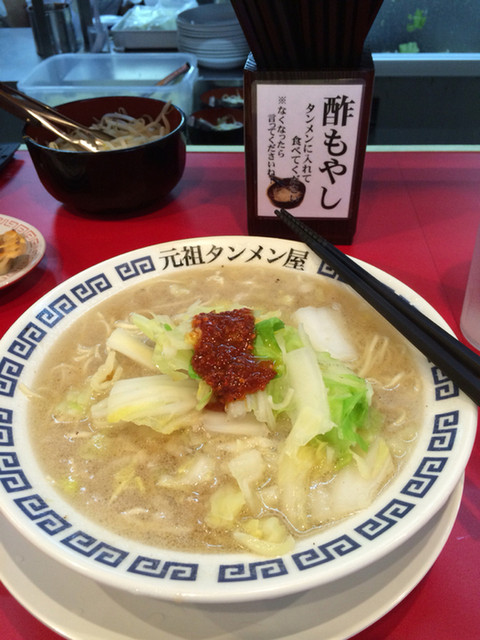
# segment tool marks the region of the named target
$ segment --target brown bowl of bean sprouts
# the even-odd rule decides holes
[[[71,146],[43,127],[28,123],[24,130],[24,139],[41,182],[48,192],[57,200],[70,209],[95,213],[106,213],[110,214],[143,208],[163,199],[176,187],[184,172],[186,155],[185,130],[185,116],[181,110],[172,104],[149,98],[133,96],[107,96],[71,102],[55,107],[61,113],[84,125],[110,134],[112,138],[99,151],[91,152]]]

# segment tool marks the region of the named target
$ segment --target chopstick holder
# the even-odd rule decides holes
[[[364,49],[364,43],[383,0],[261,0],[230,0],[252,51],[244,68],[244,141],[245,145],[248,229],[252,235],[278,236],[286,233],[272,212],[272,205],[295,210],[296,216],[309,222],[317,231],[333,242],[348,244],[352,242],[356,228],[373,92],[374,68],[371,54]],[[274,184],[276,178],[289,182],[291,189],[277,190]]]
[[[248,229],[250,234],[276,237],[287,234],[273,214],[272,205],[295,210],[296,216],[309,222],[314,229],[334,243],[348,244],[352,242],[356,230],[370,117],[374,78],[374,68],[371,54],[365,53],[359,66],[352,68],[342,68],[267,70],[258,68],[250,55],[244,68],[244,131]],[[284,189],[276,200],[270,197],[272,184],[277,179],[295,181],[305,195],[301,201],[296,199],[296,193]]]
[[[420,351],[461,389],[473,401],[480,407],[480,357],[416,308],[413,304],[376,278],[357,263],[284,209],[276,209],[275,213],[294,233],[336,272],[341,279],[347,283],[414,345]]]

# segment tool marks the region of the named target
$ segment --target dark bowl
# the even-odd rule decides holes
[[[201,94],[200,99],[201,103],[206,107],[222,107],[243,109],[244,103],[244,98],[243,87],[216,87]]]
[[[188,139],[191,144],[204,145],[242,145],[244,142],[244,114],[242,109],[238,109],[218,107],[200,109],[189,116],[187,122],[187,131]],[[209,123],[215,126],[223,118],[241,123],[241,126],[232,129],[220,130],[213,129],[204,123]]]
[[[287,209],[296,208],[301,204],[304,198],[306,190],[305,184],[295,177],[281,178],[273,175],[272,181],[267,190],[267,195],[274,206],[281,207]]]
[[[48,192],[67,207],[93,213],[111,213],[141,208],[164,198],[179,182],[184,172],[186,157],[185,126],[185,116],[181,110],[172,105],[167,115],[171,128],[170,133],[160,139],[130,148],[97,152],[59,150],[48,147],[48,142],[55,140],[55,135],[43,127],[29,124],[24,129],[24,139],[41,182]],[[71,102],[55,107],[58,111],[87,126],[104,115],[122,108],[133,117],[148,115],[155,118],[166,103],[155,99],[132,96],[109,96]]]

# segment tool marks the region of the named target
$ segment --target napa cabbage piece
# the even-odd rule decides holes
[[[162,373],[168,375],[175,380],[183,379],[189,377],[194,377],[190,363],[193,353],[193,347],[189,336],[192,330],[192,318],[199,313],[212,311],[210,307],[202,306],[198,302],[191,305],[186,312],[173,317],[168,315],[156,315],[148,317],[138,313],[131,313],[130,318],[131,323],[153,343],[152,363]]]
[[[156,485],[162,487],[191,491],[192,487],[196,487],[200,484],[209,483],[214,480],[214,463],[211,457],[198,452],[190,457],[173,473],[169,474],[162,474],[157,481]]]
[[[356,359],[358,355],[355,346],[349,338],[342,315],[340,310],[326,306],[316,307],[309,306],[300,308],[294,312],[293,316],[297,323],[302,326],[309,338],[312,345],[317,352],[327,352],[336,359],[344,361],[352,361]]]
[[[259,422],[264,422],[273,430],[278,416],[290,406],[294,394],[294,390],[289,383],[286,374],[286,367],[284,359],[287,348],[293,349],[302,346],[297,330],[293,327],[287,325],[277,317],[269,317],[258,321],[255,325],[254,356],[272,361],[276,372],[276,377],[268,383],[265,389],[248,395],[245,400],[245,411],[253,413]]]
[[[234,527],[237,519],[245,505],[245,499],[241,490],[232,483],[221,486],[213,493],[210,499],[209,510],[205,521],[208,526],[214,528],[230,529]]]
[[[294,539],[283,522],[277,516],[269,516],[261,518],[251,518],[242,522],[242,527],[233,532],[233,536],[239,544],[250,551],[263,556],[272,557],[276,557],[291,552],[295,545]]]
[[[309,489],[314,473],[317,469],[316,464],[316,454],[318,449],[311,446],[302,446],[293,454],[280,456],[277,478],[280,510],[284,513],[293,527],[298,531],[303,531],[309,529],[309,514],[310,510],[309,499]]]
[[[368,451],[369,441],[378,431],[381,426],[381,416],[371,408],[373,392],[371,384],[366,380],[356,375],[343,363],[333,358],[327,353],[317,354],[317,358],[322,369],[325,386],[328,392],[328,398],[331,414],[336,427],[321,437],[334,448],[337,456],[337,463],[339,467],[346,466],[352,459],[353,451],[358,447],[364,451]]]
[[[70,475],[68,475],[63,477],[55,479],[54,483],[60,490],[70,496],[78,494],[81,489],[81,483]]]
[[[213,397],[213,390],[208,383],[199,376],[194,370],[190,363],[189,367],[188,374],[191,379],[196,380],[198,384],[196,396],[197,399],[196,408],[199,412],[207,406]],[[192,352],[193,355],[193,349]]]
[[[351,460],[353,447],[359,446],[365,450],[368,446],[367,440],[360,434],[378,430],[378,419],[372,419],[371,403],[373,392],[369,382],[355,374],[346,363],[334,358],[328,352],[320,352],[315,349],[302,325],[297,328],[286,325],[277,318],[270,318],[256,324],[257,335],[253,352],[260,357],[268,357],[274,361],[277,377],[269,383],[263,392],[258,392],[248,399],[249,406],[259,418],[268,414],[266,407],[270,407],[269,424],[274,422],[280,414],[286,414],[292,422],[292,428],[287,440],[285,453],[293,455],[297,449],[315,439],[327,442],[333,449],[339,466],[343,466]]]
[[[105,433],[97,432],[86,438],[79,450],[80,457],[86,460],[99,459],[108,455],[112,450],[115,445],[115,442],[113,438],[108,438]]]
[[[105,411],[107,423],[130,422],[139,425],[147,426],[161,433],[168,434],[179,428],[189,425],[194,417],[196,402],[196,382],[187,379],[173,381],[168,375],[161,375],[149,376],[120,380],[114,384],[105,402],[100,408]]]
[[[106,343],[108,348],[124,355],[128,358],[149,369],[155,370],[156,368],[153,358],[154,351],[152,347],[145,343],[141,338],[134,335],[130,332],[123,328],[117,327],[109,336]]]
[[[142,478],[138,475],[137,470],[141,455],[140,453],[130,462],[115,473],[113,480],[113,490],[110,499],[110,504],[116,500],[126,491],[132,489],[141,493],[145,493],[145,487]]]
[[[231,474],[237,482],[246,502],[249,507],[251,512],[254,513],[259,509],[260,505],[258,496],[256,492],[256,488],[259,482],[263,477],[266,465],[260,452],[256,449],[251,449],[241,453],[229,461],[228,467]]]
[[[161,373],[169,376],[174,380],[179,380],[187,378],[192,354],[192,347],[187,340],[187,336],[191,328],[191,317],[186,315],[175,323],[168,315],[157,315],[149,318],[133,312],[130,317],[132,323],[154,343],[152,358],[152,362]]]
[[[108,351],[105,362],[99,366],[96,372],[91,377],[89,382],[90,387],[95,394],[99,394],[111,388],[112,384],[117,380],[120,379],[123,374],[123,368],[118,364],[115,351]]]
[[[86,420],[97,395],[109,390],[115,381],[120,378],[123,372],[122,368],[117,363],[114,351],[110,351],[107,355],[106,359],[88,379],[83,387],[69,389],[62,400],[57,404],[54,410],[53,416],[56,422],[69,422]]]
[[[337,426],[332,419],[328,396],[322,373],[315,354],[312,348],[307,345],[289,352],[285,355],[286,373],[289,383],[294,390],[291,408],[287,411],[292,422],[292,427],[286,439],[284,451],[287,455],[293,455],[301,447],[317,436],[325,433]]]
[[[367,507],[383,486],[388,482],[394,471],[394,464],[391,453],[384,439],[379,437],[372,444],[368,452],[354,453],[352,464],[340,469],[331,488],[331,499],[339,510],[346,515]]]
[[[89,386],[82,389],[71,389],[67,391],[63,399],[56,406],[53,413],[53,417],[56,422],[63,422],[67,423],[85,419],[88,415],[89,410],[92,402],[92,392]]]

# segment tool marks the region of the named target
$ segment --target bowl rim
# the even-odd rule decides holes
[[[179,107],[172,102],[171,105],[180,115],[180,121],[178,125],[168,133],[160,138],[145,142],[140,145],[130,147],[115,149],[108,149],[98,152],[102,154],[107,153],[125,153],[142,148],[148,148],[149,146],[168,139],[181,132],[186,129],[187,118],[185,112]],[[66,154],[78,156],[92,156],[92,152],[84,150],[53,149],[50,147],[37,141],[27,133],[27,128],[41,126],[37,125],[33,122],[28,122],[23,126],[22,133],[22,138],[24,143],[52,153]],[[149,97],[126,95],[118,95],[113,96],[99,96],[69,101],[55,106],[54,109],[60,109],[65,105],[82,103],[112,99],[126,99],[135,101],[137,99],[154,101],[164,105],[168,103],[167,101]]]
[[[247,554],[193,554],[185,552],[171,552],[129,542],[90,523],[86,534],[81,530],[86,520],[73,514],[81,539],[66,537],[60,541],[56,532],[44,529],[57,526],[50,518],[65,506],[65,502],[50,491],[43,493],[49,498],[26,507],[30,498],[28,488],[13,486],[22,483],[21,475],[15,472],[11,448],[0,441],[0,464],[4,455],[6,465],[0,474],[0,483],[6,491],[0,491],[0,509],[13,525],[38,548],[65,564],[99,582],[125,590],[162,599],[210,603],[247,601],[259,598],[269,599],[295,593],[336,580],[359,570],[381,558],[407,540],[435,515],[455,489],[464,472],[474,444],[478,414],[475,404],[435,372],[440,378],[431,385],[436,399],[446,411],[438,416],[432,411],[432,432],[427,428],[421,438],[422,445],[432,447],[433,455],[417,468],[418,461],[414,455],[389,488],[376,499],[372,507],[345,520],[347,534],[335,537],[335,529],[344,527],[342,523],[310,537],[296,547],[295,553],[281,558],[267,559]],[[5,357],[13,370],[25,357],[22,351],[38,348],[36,332],[51,324],[55,328],[45,349],[55,342],[58,321],[74,322],[76,311],[67,309],[73,291],[85,308],[78,305],[79,311],[88,310],[108,294],[107,280],[118,276],[118,286],[114,293],[139,282],[138,278],[153,278],[165,273],[162,253],[178,251],[179,247],[198,247],[205,252],[214,247],[235,248],[238,256],[259,246],[284,254],[287,250],[303,252],[309,272],[332,278],[337,276],[304,245],[296,241],[252,236],[210,236],[172,241],[130,251],[97,264],[73,276],[47,293],[17,320],[0,341],[0,366]],[[447,323],[424,299],[400,281],[377,268],[357,260],[361,264],[395,288],[451,332]],[[106,540],[96,557],[86,551],[90,541]],[[392,504],[384,504],[391,490],[396,493]],[[159,580],[160,572],[170,570],[168,580]],[[5,385],[15,379],[14,370],[6,376]],[[461,424],[452,422],[455,412],[461,413]],[[39,472],[35,465],[28,472],[34,479]],[[126,571],[125,559],[137,555]],[[31,339],[25,335],[32,324],[35,328]],[[45,318],[45,325],[38,327],[39,318]],[[19,446],[20,471],[23,452]],[[367,553],[355,554],[363,546]],[[202,573],[198,582],[196,572],[199,568]],[[180,267],[195,269],[195,264]],[[426,370],[435,371],[425,362]],[[22,502],[22,491],[28,501]],[[449,474],[442,472],[446,464]],[[123,563],[122,572],[116,570]]]

